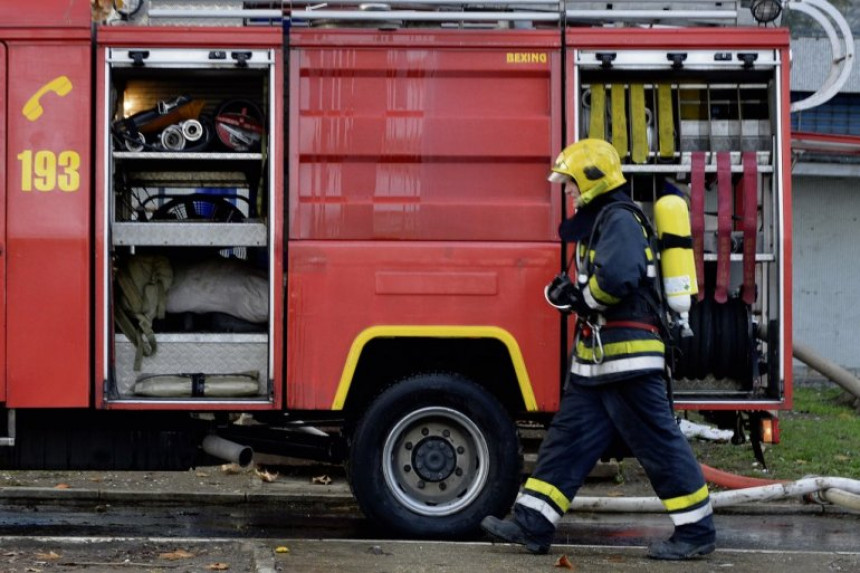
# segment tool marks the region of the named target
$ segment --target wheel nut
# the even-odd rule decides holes
[[[426,485],[424,481],[423,480],[417,482],[417,487],[420,489],[424,489]]]
[[[443,491],[447,488],[447,486],[445,482],[440,482],[439,485],[439,489]]]
[[[410,465],[406,464],[403,469],[405,471],[403,472],[409,473],[411,470],[412,469]]]
[[[463,446],[459,446],[457,449],[457,453],[462,455],[465,451],[465,449]]]
[[[421,431],[422,435],[427,436],[429,433],[429,429],[425,427],[421,429]]]
[[[460,476],[464,475],[463,474],[463,470],[459,467],[455,469],[455,475]]]
[[[411,450],[413,449],[413,445],[411,442],[407,442],[404,447],[405,447],[406,450]]]
[[[442,437],[449,438],[450,436],[450,431],[446,429],[447,430],[444,430],[442,434],[444,436]]]

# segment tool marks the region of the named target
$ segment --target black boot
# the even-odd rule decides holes
[[[697,542],[685,541],[681,539],[677,539],[673,536],[672,538],[663,541],[657,542],[649,546],[648,557],[653,559],[666,560],[685,560],[694,559],[714,552],[716,546],[714,540]]]
[[[660,541],[649,546],[648,558],[667,560],[683,560],[694,559],[711,553],[715,551],[716,532],[713,520],[713,514],[709,514],[698,521],[692,523],[676,526],[672,536],[668,540]]]
[[[510,520],[503,520],[493,516],[488,516],[483,519],[481,523],[482,529],[493,536],[507,542],[525,546],[528,551],[535,554],[546,554],[549,549],[549,543],[542,544],[531,539],[516,521]]]

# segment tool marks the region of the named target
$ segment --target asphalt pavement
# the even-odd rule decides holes
[[[80,571],[104,573],[122,570],[167,571],[207,571],[218,570],[272,573],[279,571],[319,572],[445,572],[506,571],[657,572],[672,570],[690,572],[778,570],[782,573],[821,571],[860,571],[860,543],[856,550],[800,550],[788,542],[756,549],[720,548],[708,558],[683,564],[654,561],[646,558],[646,539],[672,531],[665,515],[633,515],[616,518],[626,522],[626,529],[609,525],[605,536],[581,514],[569,514],[562,523],[572,523],[572,542],[555,543],[549,555],[533,556],[519,547],[479,540],[445,542],[378,539],[238,539],[91,537],[87,538],[15,536],[0,537],[0,572],[9,573],[36,571]],[[310,514],[317,512],[335,515],[358,511],[341,469],[330,466],[305,466],[280,470],[236,467],[225,464],[182,472],[30,472],[0,471],[0,504],[8,506],[74,503],[119,506],[125,504],[180,504],[184,506],[226,505],[265,506],[288,504]],[[624,484],[609,476],[589,481],[579,494],[584,497],[646,497],[654,495],[635,467],[626,466]],[[825,511],[821,506],[793,499],[718,510],[718,515],[737,513],[758,515],[756,523],[767,524],[778,516],[817,516]],[[854,532],[860,516],[848,514],[844,526]],[[172,562],[163,556],[183,550],[188,555]],[[591,538],[576,534],[577,529],[596,532]],[[839,509],[827,508],[830,516]]]

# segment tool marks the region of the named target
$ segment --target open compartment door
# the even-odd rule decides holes
[[[97,192],[97,209],[102,219],[99,305],[102,337],[98,355],[104,380],[100,403],[113,408],[152,409],[265,409],[280,403],[282,274],[279,197],[281,112],[275,97],[281,90],[279,35],[247,30],[230,32],[199,30],[191,40],[178,33],[153,46],[144,28],[101,35],[100,128],[104,180]]]

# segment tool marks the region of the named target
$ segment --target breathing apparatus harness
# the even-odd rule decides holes
[[[606,320],[604,316],[590,307],[582,300],[581,289],[591,274],[591,265],[586,248],[581,255],[578,244],[566,266],[545,289],[545,297],[550,304],[564,312],[576,312],[578,324],[576,345],[580,334],[590,334],[592,355],[595,363],[602,363],[604,356],[601,329],[630,328],[644,330],[660,335],[667,348],[665,376],[670,403],[672,399],[671,383],[675,349],[677,345],[674,320],[670,322],[671,310],[667,304],[662,287],[661,268],[656,258],[648,264],[653,265],[655,272],[647,277],[648,284],[643,298],[652,314],[656,319],[656,323],[631,320]],[[617,209],[623,209],[631,212],[645,232],[647,243],[656,257],[659,248],[668,248],[672,243],[662,244],[650,220],[638,205],[632,202],[614,201],[601,208],[591,228],[587,244],[590,249],[599,233],[599,228],[609,213]],[[575,262],[578,273],[577,282],[578,286],[574,286],[568,273]],[[559,305],[559,301],[568,303]]]

